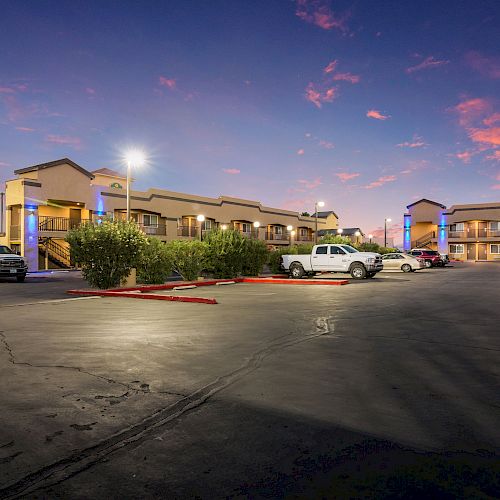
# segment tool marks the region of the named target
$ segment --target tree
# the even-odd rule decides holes
[[[183,279],[190,282],[200,276],[201,272],[205,267],[207,259],[207,246],[205,242],[201,242],[197,240],[187,241],[174,240],[166,243],[167,252],[172,264],[173,270],[180,274]]]
[[[343,244],[353,246],[353,242],[347,237],[339,235],[335,235],[327,234],[325,235],[319,239],[318,244]]]
[[[93,287],[104,289],[118,286],[130,273],[131,269],[136,267],[146,243],[146,238],[134,221],[104,220],[97,223],[87,223],[70,230],[66,238],[70,246],[71,260],[81,265],[83,278]]]
[[[306,212],[303,212],[299,215],[304,216],[310,217],[311,216],[309,212],[305,211]]]
[[[139,259],[137,270],[137,275],[138,281],[147,284],[163,284],[169,277],[173,269],[173,265],[172,256],[166,244],[157,238],[152,237],[147,239],[146,243]]]

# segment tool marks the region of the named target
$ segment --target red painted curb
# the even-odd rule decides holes
[[[70,290],[66,293],[77,295],[103,296],[120,297],[125,297],[137,299],[156,300],[172,301],[196,303],[217,304],[216,299],[212,298],[193,297],[185,296],[160,295],[144,293],[136,293],[112,291],[94,291]]]
[[[240,282],[249,283],[282,284],[305,285],[344,285],[349,284],[349,280],[335,280],[337,281],[323,279],[319,280],[309,279],[291,279],[269,278],[242,278]]]

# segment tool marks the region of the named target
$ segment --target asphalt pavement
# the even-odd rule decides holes
[[[500,497],[500,340],[498,336],[500,264],[477,263],[408,274],[391,273],[337,287],[246,284],[206,287],[177,293],[217,298],[216,305],[110,298],[67,298],[64,290],[84,285],[77,273],[28,279],[24,284],[0,282],[0,498],[335,498]]]

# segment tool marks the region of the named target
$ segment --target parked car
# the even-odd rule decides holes
[[[448,262],[450,262],[448,254],[444,254],[442,252],[440,255],[441,259],[443,262],[443,266],[450,263]]]
[[[360,252],[349,245],[331,244],[323,244],[314,246],[311,254],[301,255],[282,255],[282,266],[289,274],[293,278],[301,278],[305,275],[312,275],[323,272],[333,272],[350,273],[354,279],[372,278],[375,274],[383,269],[381,254],[369,252]]]
[[[13,252],[10,248],[6,246],[0,245],[0,277],[15,277],[19,283],[20,282],[24,281],[26,276],[27,270],[27,266],[23,258]]]
[[[425,261],[420,257],[414,257],[414,256],[402,253],[389,253],[382,256],[382,261],[384,270],[400,270],[404,272],[412,272],[425,267]]]
[[[420,248],[410,250],[409,255],[410,255],[424,259],[426,268],[430,268],[435,266],[438,267],[443,267],[444,263],[442,260],[440,255],[437,251],[433,250]]]

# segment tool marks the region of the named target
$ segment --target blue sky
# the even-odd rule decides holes
[[[500,3],[496,1],[349,1],[324,0],[131,2],[127,1],[3,1],[0,22],[0,183],[11,177],[14,169],[67,156],[91,171],[102,167],[122,169],[122,151],[135,145],[149,154],[148,167],[136,173],[136,188],[156,187],[210,196],[227,195],[260,200],[263,204],[312,212],[315,200],[322,200],[341,217],[341,226],[359,226],[367,233],[380,231],[385,216],[393,218],[393,232],[398,240],[404,207],[423,196],[446,204],[498,201],[500,197],[500,68],[499,39]]]

